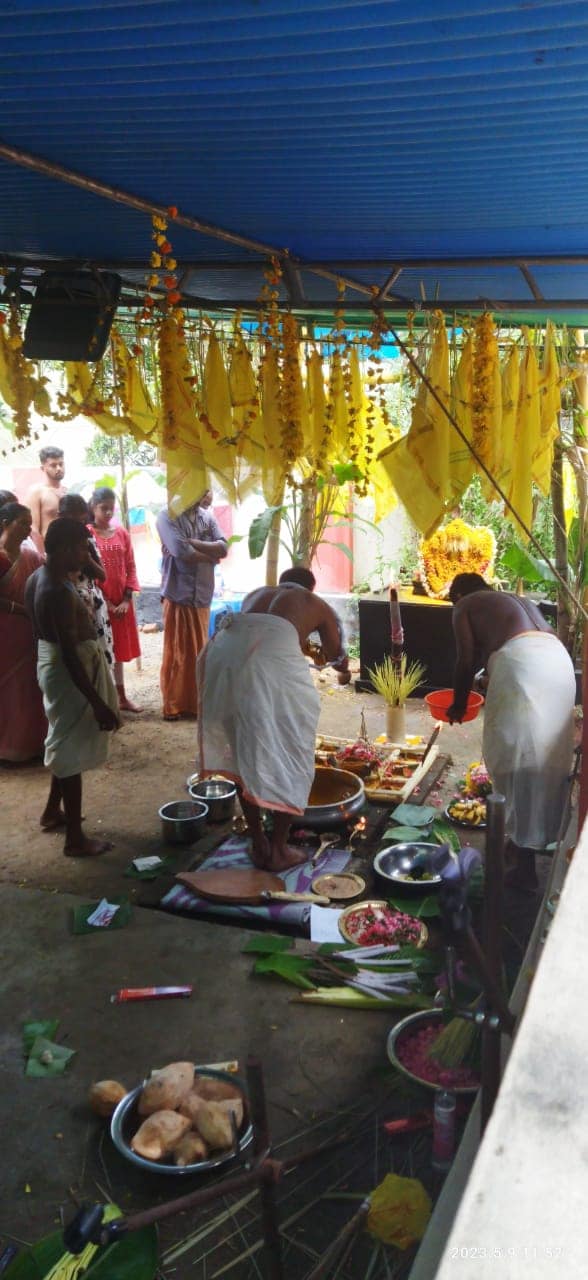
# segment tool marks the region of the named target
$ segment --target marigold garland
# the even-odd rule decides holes
[[[498,345],[494,325],[493,316],[485,311],[475,323],[474,338],[473,382],[473,446],[478,456],[487,467],[491,459],[495,390],[495,368],[498,361]]]
[[[488,581],[492,581],[496,547],[496,541],[492,530],[487,526],[473,527],[457,517],[437,531],[428,539],[422,541],[419,550],[419,567],[423,584],[428,594],[434,598],[442,598],[447,596],[451,583],[456,574],[461,572],[478,573]]]

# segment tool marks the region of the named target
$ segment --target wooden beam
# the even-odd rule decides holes
[[[519,262],[519,269],[529,288],[535,300],[541,302],[545,300],[535,280],[526,263],[527,262]]]
[[[293,263],[287,255],[282,261],[283,279],[287,289],[290,301],[294,307],[302,307],[305,303],[305,298],[302,280],[301,273],[297,265]]]

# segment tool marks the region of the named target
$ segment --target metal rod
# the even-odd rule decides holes
[[[155,203],[133,195],[123,189],[86,176],[59,164],[0,142],[0,158],[33,171],[151,215],[167,216],[167,207]],[[282,261],[287,251],[257,240],[190,216],[178,213],[174,220],[174,224],[186,227],[199,233],[261,254],[267,257],[277,257]],[[346,286],[368,296],[372,293],[370,287],[349,278],[343,279],[337,271],[331,271],[325,268],[310,268],[314,273],[335,281],[342,279]],[[289,254],[290,263],[298,265],[297,259]]]
[[[504,858],[505,798],[501,795],[493,793],[486,798],[487,820],[483,938],[484,951],[487,965],[497,988],[502,988],[502,932],[504,916]],[[481,1094],[481,1130],[483,1134],[493,1109],[500,1083],[501,1065],[501,1039],[500,1028],[494,1027],[492,1018],[486,1018],[482,1031]]]
[[[535,280],[533,275],[529,269],[526,262],[521,262],[519,265],[519,269],[529,288],[535,300],[540,302],[544,302],[544,297]]]
[[[267,1160],[259,1171],[259,1192],[261,1204],[261,1219],[264,1242],[264,1253],[268,1280],[283,1280],[283,1274],[280,1238],[275,1197],[275,1176]],[[255,1156],[260,1160],[270,1148],[270,1141],[263,1075],[261,1064],[257,1059],[251,1057],[247,1059],[246,1074],[250,1115],[253,1131],[253,1147]]]

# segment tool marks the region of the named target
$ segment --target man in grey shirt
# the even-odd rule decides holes
[[[163,556],[161,593],[163,600],[164,642],[160,681],[162,693],[164,720],[174,720],[184,716],[197,716],[196,657],[207,642],[210,617],[210,606],[214,590],[214,573],[216,564],[227,555],[228,545],[210,509],[214,497],[208,489],[198,501],[176,518],[170,517],[167,511],[162,511],[157,518],[157,526],[162,545]]]

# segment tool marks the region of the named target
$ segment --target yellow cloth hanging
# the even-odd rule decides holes
[[[280,448],[280,387],[277,355],[273,344],[267,344],[262,360],[260,371],[261,415],[263,436],[262,487],[265,500],[268,506],[280,505],[283,497],[285,478],[285,471]]]
[[[476,322],[473,361],[473,443],[477,454],[491,477],[495,478],[502,449],[501,437],[502,421],[502,388],[498,344],[492,315],[484,312]],[[481,480],[482,491],[488,502],[497,499],[496,490],[483,468],[478,464]]]
[[[263,466],[263,426],[260,414],[256,381],[249,350],[240,331],[236,334],[231,353],[228,378],[232,407],[234,445],[233,450],[237,497],[241,500],[260,483]]]
[[[449,469],[449,420],[423,381],[418,388],[409,433],[398,442],[380,453],[379,458],[390,481],[413,522],[425,538],[429,537],[442,521],[450,498]],[[431,355],[426,372],[428,378],[446,405],[449,405],[449,367],[447,335],[442,317],[437,322]]]
[[[530,529],[533,515],[532,490],[532,461],[537,448],[540,434],[539,374],[535,351],[529,342],[528,333],[524,331],[526,345],[521,359],[519,396],[510,493],[508,495],[518,517]],[[526,542],[529,537],[520,526],[519,532]],[[517,526],[519,522],[507,511],[507,515]]]
[[[516,427],[519,408],[520,374],[518,347],[513,343],[502,370],[502,420],[500,434],[500,448],[497,453],[495,468],[496,479],[504,493],[509,497],[512,484],[513,457],[515,445]]]
[[[117,412],[103,405],[103,393],[98,385],[99,365],[92,372],[89,365],[83,362],[64,362],[68,395],[73,410],[91,419],[107,434],[114,437],[129,433],[138,442],[148,440],[157,445],[162,425],[159,414],[154,407],[139,370],[118,330],[113,328],[111,335],[111,347],[117,382],[120,388]]]
[[[340,462],[346,462],[348,455],[348,411],[346,399],[341,352],[336,349],[331,356],[329,384],[329,401],[331,408],[331,414],[333,441],[332,460]]]
[[[561,408],[561,375],[557,356],[553,323],[548,320],[546,324],[544,354],[539,382],[540,396],[540,432],[532,463],[532,477],[544,495],[548,495],[551,487],[551,474],[554,444],[559,432],[559,415]]]
[[[191,388],[191,368],[186,344],[174,318],[170,316],[162,321],[159,331],[159,357],[161,381],[162,419],[162,452],[167,468],[167,484],[168,506],[171,513],[177,515],[194,504],[210,486],[210,479],[201,444],[199,413],[200,406]]]
[[[470,334],[464,343],[457,367],[451,380],[450,395],[450,411],[467,439],[471,444],[473,433],[472,404],[473,365],[473,340]],[[454,428],[449,424],[449,481],[452,505],[457,505],[461,497],[471,481],[476,468],[474,457]]]
[[[309,461],[314,467],[319,459],[324,463],[331,455],[331,448],[330,439],[324,440],[328,432],[330,437],[326,408],[327,404],[324,381],[322,356],[318,348],[313,348],[307,359],[306,395],[307,399],[307,419],[309,423],[309,435],[311,443]]]

